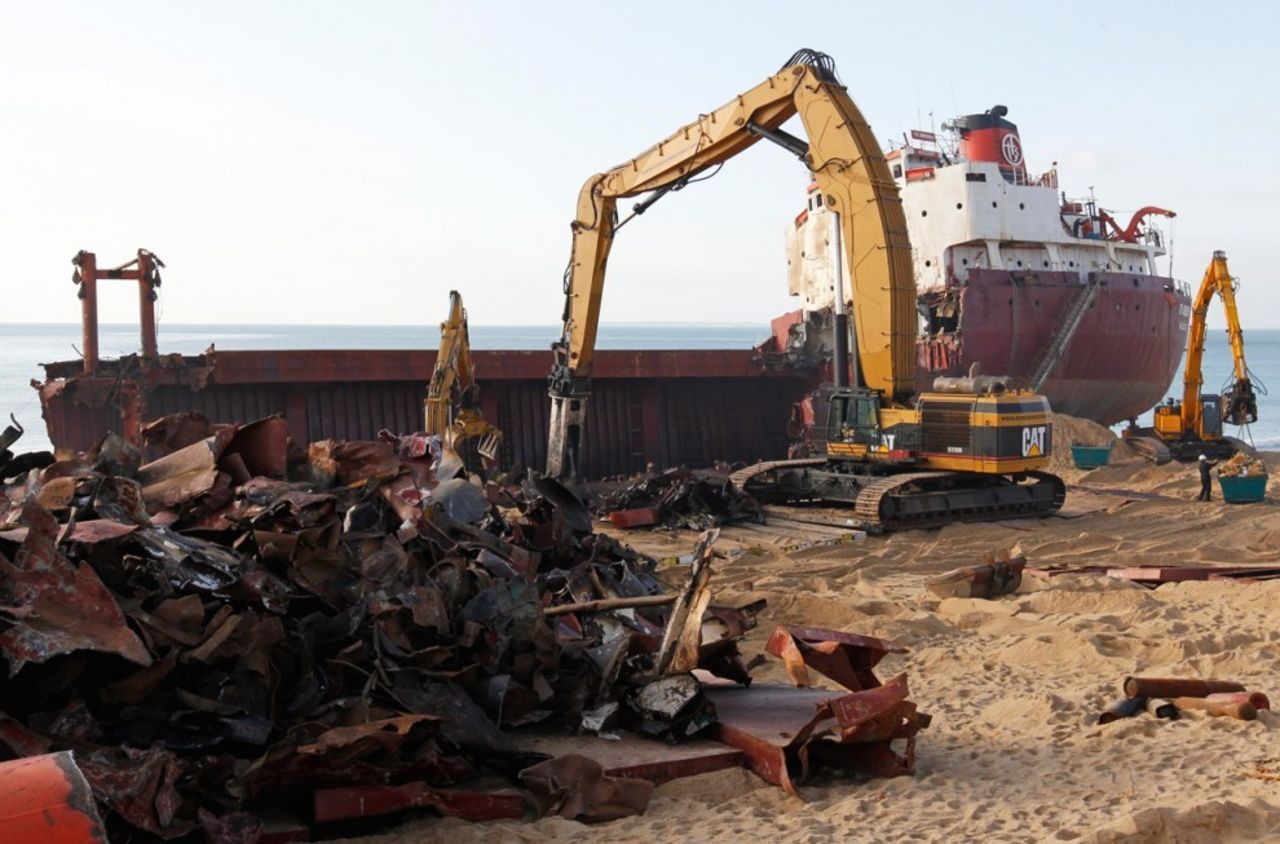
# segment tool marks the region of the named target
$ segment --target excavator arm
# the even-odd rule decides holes
[[[608,256],[614,237],[618,199],[652,193],[633,208],[642,214],[653,202],[765,138],[796,154],[811,172],[828,207],[838,215],[843,258],[852,286],[843,296],[856,302],[855,331],[863,385],[882,392],[888,402],[904,402],[912,395],[914,378],[915,296],[906,223],[896,185],[867,122],[836,77],[833,61],[822,53],[802,49],[779,72],[719,108],[699,118],[627,162],[587,180],[579,195],[571,255],[564,282],[566,298],[561,339],[553,345],[554,361],[548,387],[552,402],[546,473],[576,478]],[[801,117],[808,143],[779,128],[794,115]]]
[[[1234,382],[1225,399],[1224,420],[1235,425],[1251,424],[1257,417],[1257,402],[1245,357],[1243,338],[1236,305],[1234,282],[1229,272],[1225,251],[1215,251],[1193,303],[1184,374],[1184,387],[1181,408],[1183,431],[1202,435],[1202,407],[1199,397],[1203,382],[1202,363],[1208,310],[1215,292],[1222,301],[1227,319],[1227,330],[1233,358]]]
[[[451,291],[448,318],[441,323],[441,337],[436,359],[425,402],[425,429],[428,434],[442,436],[453,422],[453,411],[456,395],[474,382],[474,368],[471,358],[466,312],[460,294],[456,291]]]
[[[484,420],[474,399],[478,391],[470,347],[467,314],[458,291],[451,291],[448,318],[441,323],[441,338],[425,401],[425,432],[439,437],[449,449],[466,439],[477,439],[477,452],[488,461],[496,461],[502,433]]]

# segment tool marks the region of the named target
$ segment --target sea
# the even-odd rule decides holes
[[[212,345],[217,349],[375,349],[436,348],[439,330],[433,325],[395,326],[162,324],[159,328],[159,348],[162,353],[200,354]],[[29,382],[44,378],[40,363],[77,359],[81,337],[79,324],[0,324],[0,428],[7,424],[11,412],[26,430],[16,450],[36,450],[50,448],[37,394]],[[601,325],[598,344],[601,349],[684,349],[751,348],[769,335],[767,324],[620,323]],[[1248,429],[1227,431],[1266,450],[1280,450],[1280,329],[1245,331],[1246,356],[1259,393],[1259,421]],[[478,349],[544,350],[560,335],[559,325],[471,326],[471,344]],[[1225,331],[1213,330],[1207,338],[1203,367],[1205,392],[1228,385],[1232,378],[1232,361]],[[140,348],[137,324],[102,324],[98,341],[102,358],[135,353]],[[1165,395],[1181,396],[1182,373],[1179,369]],[[1264,393],[1269,377],[1276,383],[1277,394]],[[1149,424],[1150,413],[1140,423]]]

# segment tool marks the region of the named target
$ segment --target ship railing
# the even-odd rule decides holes
[[[1058,175],[1055,167],[1037,176],[1032,176],[1022,171],[1016,171],[1015,183],[1033,186],[1047,187],[1056,189],[1058,186]]]

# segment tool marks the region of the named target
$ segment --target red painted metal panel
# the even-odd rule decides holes
[[[347,382],[427,380],[434,365],[435,352],[427,350],[284,350],[280,351],[218,351],[210,356],[214,380],[222,384],[247,383]],[[596,352],[593,376],[600,378],[771,376],[756,363],[753,350],[608,350]],[[550,351],[480,350],[472,352],[477,372],[482,381],[515,380],[545,380],[552,363]],[[49,372],[50,377],[66,373],[60,369]]]
[[[1098,273],[1103,281],[1094,302],[1043,389],[1054,410],[1111,424],[1141,414],[1163,398],[1182,358],[1188,320],[1179,307],[1189,303],[1184,295],[1169,293],[1174,283],[1166,278],[1128,272]],[[1030,377],[1041,351],[1051,342],[1067,309],[1082,287],[1075,272],[1019,272],[971,269],[967,286],[961,290],[961,327],[956,338],[923,338],[919,343],[917,389],[928,390],[935,375],[963,375],[973,362],[980,362],[983,373]]]
[[[737,462],[784,455],[787,445],[785,426],[790,407],[810,386],[802,377],[747,375],[640,377],[596,377],[587,422],[583,470],[594,478],[639,472],[650,461],[660,468],[677,465],[706,466],[716,459]],[[421,430],[426,377],[389,380],[359,378],[347,381],[281,381],[281,353],[252,353],[262,365],[260,381],[212,381],[200,390],[176,383],[162,383],[149,390],[145,415],[149,418],[185,410],[199,411],[215,422],[247,422],[274,414],[285,415],[291,436],[312,441],[326,438],[372,439],[382,427],[399,433]],[[539,469],[544,463],[550,404],[542,371],[536,378],[512,379],[510,368],[490,365],[489,371],[506,377],[481,377],[487,406],[496,409],[493,421],[507,433],[502,455],[503,465]],[[119,430],[119,412],[99,401],[85,402],[101,379],[76,382],[57,396],[46,396],[45,410],[54,445],[81,450],[91,448],[109,430]],[[697,353],[690,359],[682,352],[637,353],[615,369],[638,371],[654,365],[676,371],[738,371],[749,353]],[[730,360],[716,363],[715,354],[726,354]],[[237,378],[247,378],[250,370],[240,369]],[[220,359],[214,375],[223,373]]]

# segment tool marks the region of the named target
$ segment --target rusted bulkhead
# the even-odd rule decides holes
[[[132,356],[116,361],[101,361],[91,375],[80,360],[45,365],[46,381],[37,385],[53,446],[81,450],[94,446],[107,431],[128,431],[130,418],[145,420],[180,411],[198,411],[214,422],[245,422],[280,412],[288,421],[289,433],[298,443],[327,439],[374,439],[381,428],[407,432],[422,429],[425,391],[436,353],[423,350],[289,350],[285,351],[217,351],[198,356],[164,355],[149,359]],[[813,385],[803,372],[763,369],[752,350],[609,350],[597,354],[591,410],[587,418],[584,469],[591,478],[633,472],[652,462],[659,467],[680,465],[705,466],[714,461],[754,461],[787,453],[786,421],[791,406]],[[544,464],[549,408],[545,379],[551,364],[550,352],[492,350],[474,352],[484,416],[507,432],[501,457],[504,466],[540,467]]]

